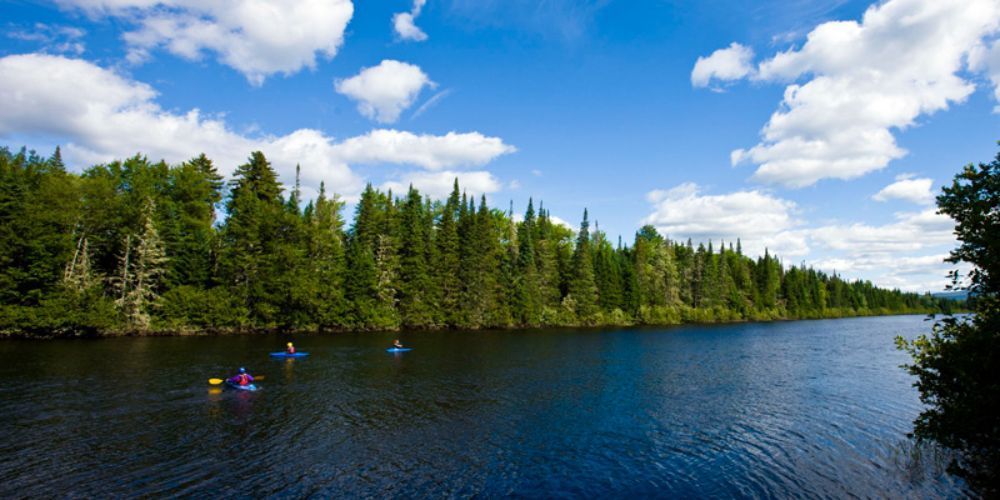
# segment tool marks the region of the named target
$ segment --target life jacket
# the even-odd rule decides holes
[[[295,352],[295,348],[293,347],[287,347],[287,349],[286,349],[288,354],[294,354]]]
[[[249,385],[249,379],[248,375],[244,373],[245,374],[239,374],[238,377],[239,381],[239,385],[244,386]]]

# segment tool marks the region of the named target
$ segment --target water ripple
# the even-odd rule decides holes
[[[266,354],[288,340],[278,335],[0,343],[0,497],[91,497],[144,496],[305,498],[309,497],[515,497],[538,498],[619,497],[726,497],[785,498],[962,497],[963,485],[943,473],[941,456],[915,449],[905,436],[921,406],[891,339],[897,334],[915,335],[927,327],[920,316],[788,323],[616,331],[468,332],[404,334],[416,350],[396,357],[382,352],[390,336],[346,334],[296,337],[296,343],[313,353],[305,360],[270,360]],[[266,376],[257,394],[208,389],[204,381],[245,365]]]

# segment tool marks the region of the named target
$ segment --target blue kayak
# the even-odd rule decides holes
[[[298,352],[291,354],[283,351],[281,352],[271,352],[269,356],[273,357],[296,358],[309,356],[309,352]]]
[[[244,386],[226,381],[225,385],[229,388],[237,390],[254,392],[253,391],[258,391],[258,387],[253,383]]]
[[[397,348],[394,347],[386,349],[387,352],[394,353],[405,352],[410,351],[413,349],[411,348]]]

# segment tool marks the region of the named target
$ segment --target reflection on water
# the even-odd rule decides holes
[[[296,337],[294,342],[312,355],[302,359],[270,359],[267,352],[281,349],[287,338],[274,336],[113,339],[94,341],[0,341],[0,497],[153,495],[428,496],[624,496],[957,496],[963,486],[943,474],[934,451],[914,450],[905,437],[920,406],[911,378],[897,366],[907,361],[891,342],[896,334],[912,336],[928,328],[920,316],[804,322],[610,331],[458,332],[403,334],[411,353],[386,353],[385,348],[396,335],[350,334]],[[206,386],[208,378],[232,374],[240,365],[263,378],[253,393]]]

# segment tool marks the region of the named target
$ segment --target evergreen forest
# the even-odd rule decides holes
[[[868,281],[851,281],[803,266],[785,267],[774,254],[752,257],[743,254],[740,242],[673,241],[650,226],[641,227],[631,242],[612,241],[591,225],[586,210],[576,231],[556,223],[542,203],[529,202],[522,216],[488,206],[484,197],[468,197],[457,183],[447,200],[432,200],[411,187],[406,193],[385,192],[368,185],[357,202],[350,225],[345,220],[343,200],[323,185],[315,199],[304,201],[298,185],[285,187],[262,152],[253,152],[228,181],[205,154],[178,165],[150,161],[141,155],[84,169],[79,175],[66,169],[58,147],[50,157],[0,148],[0,335],[45,336],[245,331],[261,329],[320,330],[460,329],[663,324],[817,318],[908,313],[931,313],[949,309],[951,301],[876,287]]]

